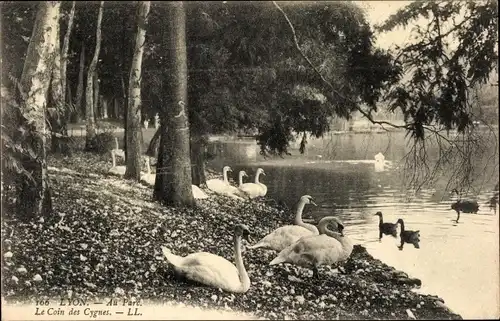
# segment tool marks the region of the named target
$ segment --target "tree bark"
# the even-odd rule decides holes
[[[75,1],[73,1],[71,10],[69,16],[67,29],[65,35],[63,42],[63,45],[61,53],[61,81],[63,101],[67,101],[66,97],[67,69],[68,54],[70,37],[72,30],[73,23],[74,19],[75,9]]]
[[[130,72],[127,115],[126,134],[127,147],[126,170],[124,177],[140,181],[142,145],[141,112],[141,80],[142,60],[146,35],[146,28],[147,20],[150,8],[150,1],[143,1],[138,3],[137,20],[137,29],[134,53]]]
[[[80,120],[80,115],[85,114],[82,107],[84,87],[84,80],[85,58],[85,47],[83,43],[80,55],[80,62],[79,67],[78,82],[76,95],[75,110],[75,122],[79,122]]]
[[[206,184],[205,165],[205,153],[206,143],[202,136],[192,135],[191,137],[190,152],[192,179],[192,184],[199,186],[202,184]]]
[[[99,82],[98,73],[96,69],[95,72],[93,76],[93,86],[94,100],[94,104],[93,111],[94,109],[95,120],[97,120],[101,118],[100,106],[99,101],[99,93],[100,89]]]
[[[114,117],[116,120],[120,119],[119,114],[119,99],[118,97],[114,97],[114,106],[113,104]]]
[[[55,49],[58,42],[57,32],[60,10],[60,1],[43,1],[38,4],[38,10],[21,77],[20,86],[22,93],[20,98],[19,125],[28,131],[24,140],[34,152],[34,155],[23,155],[21,162],[22,167],[31,174],[32,181],[20,176],[17,192],[18,196],[17,209],[19,214],[29,218],[48,215],[52,209],[51,195],[46,160],[46,132],[45,109],[47,93],[49,88]]]
[[[191,184],[192,180],[191,175],[190,155],[189,126],[187,107],[187,65],[186,42],[186,22],[184,3],[180,2],[168,2],[166,22],[168,26],[168,31],[162,35],[162,45],[165,46],[168,68],[165,76],[169,78],[168,89],[165,94],[167,105],[162,105],[160,149],[158,159],[154,194],[154,198],[164,204],[176,206],[191,206],[195,205]]]
[[[96,71],[96,68],[100,51],[101,41],[101,26],[103,11],[104,1],[100,1],[99,13],[98,13],[96,33],[96,45],[94,55],[88,69],[87,77],[86,100],[86,143],[85,150],[93,150],[91,144],[96,134],[95,122],[94,115],[93,88],[93,77]]]

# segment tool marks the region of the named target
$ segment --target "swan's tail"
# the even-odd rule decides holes
[[[179,266],[181,261],[182,257],[175,255],[167,248],[163,246],[161,247],[163,254],[169,263],[175,266]]]
[[[279,256],[279,255],[268,264],[270,265],[274,265],[282,263],[286,261],[286,258],[282,256]]]

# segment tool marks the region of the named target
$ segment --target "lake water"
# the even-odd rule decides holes
[[[489,207],[489,200],[493,194],[493,189],[498,180],[498,150],[493,160],[482,168],[483,177],[476,182],[484,187],[472,197],[478,201],[480,208],[477,214],[461,214],[460,223],[455,224],[456,212],[450,209],[450,204],[456,199],[447,192],[442,191],[443,180],[437,182],[438,190],[425,186],[418,192],[410,194],[403,184],[401,168],[395,169],[406,151],[404,139],[396,135],[353,135],[337,136],[335,144],[324,142],[310,149],[308,155],[290,157],[283,160],[270,160],[249,164],[233,164],[228,160],[224,160],[233,167],[235,177],[240,169],[245,169],[252,176],[258,166],[264,168],[266,175],[260,180],[268,186],[268,196],[293,208],[301,195],[308,194],[314,197],[318,207],[306,207],[304,218],[318,218],[328,215],[335,215],[341,218],[346,226],[345,233],[358,243],[364,245],[373,256],[396,268],[422,280],[423,284],[419,292],[440,295],[449,307],[466,318],[499,318],[499,291],[500,278],[499,253],[499,219]],[[378,217],[373,215],[378,211],[382,211],[386,222],[396,222],[398,218],[404,219],[406,229],[420,230],[421,240],[420,249],[416,249],[410,244],[406,244],[401,252],[397,246],[398,240],[387,236],[378,242]],[[375,173],[373,163],[363,162],[343,162],[342,160],[373,160],[373,156],[380,151],[386,154],[386,159],[394,162],[394,169]],[[475,167],[485,165],[479,161]],[[382,151],[382,146],[390,146]]]

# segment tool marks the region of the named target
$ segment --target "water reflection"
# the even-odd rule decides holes
[[[398,174],[394,172],[375,173],[372,166],[368,164],[337,164],[317,162],[308,164],[303,162],[294,166],[273,166],[267,163],[248,166],[233,166],[234,176],[242,168],[252,177],[258,167],[264,168],[266,175],[261,180],[268,188],[268,197],[283,202],[292,210],[302,194],[308,194],[314,197],[319,207],[307,207],[303,217],[317,220],[325,215],[336,215],[344,221],[346,228],[345,232],[357,243],[365,246],[371,254],[385,262],[423,280],[423,285],[420,292],[441,295],[450,307],[466,318],[492,318],[498,316],[499,288],[498,216],[494,215],[488,206],[492,191],[486,191],[476,197],[480,207],[478,214],[462,214],[460,223],[455,223],[456,213],[450,207],[455,198],[448,193],[439,193],[434,189],[423,189],[411,196],[403,189]],[[378,211],[382,211],[386,222],[395,222],[400,218],[404,219],[405,227],[412,230],[420,230],[420,249],[416,249],[408,243],[402,251],[398,251],[399,240],[386,235],[379,243],[378,236],[378,217],[373,215]],[[474,300],[470,300],[470,295],[474,295]]]

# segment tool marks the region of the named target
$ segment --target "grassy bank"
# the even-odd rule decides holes
[[[442,300],[436,297],[416,294],[412,290],[419,282],[373,258],[360,246],[356,246],[351,258],[345,265],[346,275],[328,267],[320,267],[321,280],[312,280],[310,270],[281,265],[272,267],[267,264],[276,255],[271,251],[256,250],[244,252],[244,261],[252,283],[248,293],[235,295],[206,287],[197,287],[174,279],[160,251],[161,244],[169,247],[175,254],[184,255],[194,252],[207,251],[232,260],[232,228],[235,223],[244,223],[250,226],[254,242],[279,226],[292,223],[292,213],[258,202],[243,202],[213,195],[210,199],[199,201],[196,209],[163,207],[151,201],[152,190],[140,184],[107,175],[110,164],[101,157],[76,152],[71,158],[49,160],[55,215],[39,222],[23,223],[9,215],[9,203],[4,207],[2,227],[3,251],[3,295],[8,303],[39,299],[43,296],[60,298],[69,296],[91,299],[120,297],[188,304],[209,308],[248,312],[255,316],[271,319],[409,319],[409,313],[419,319],[461,319],[443,305]],[[11,207],[13,201],[4,190]],[[5,256],[7,251],[13,255],[9,258]]]

